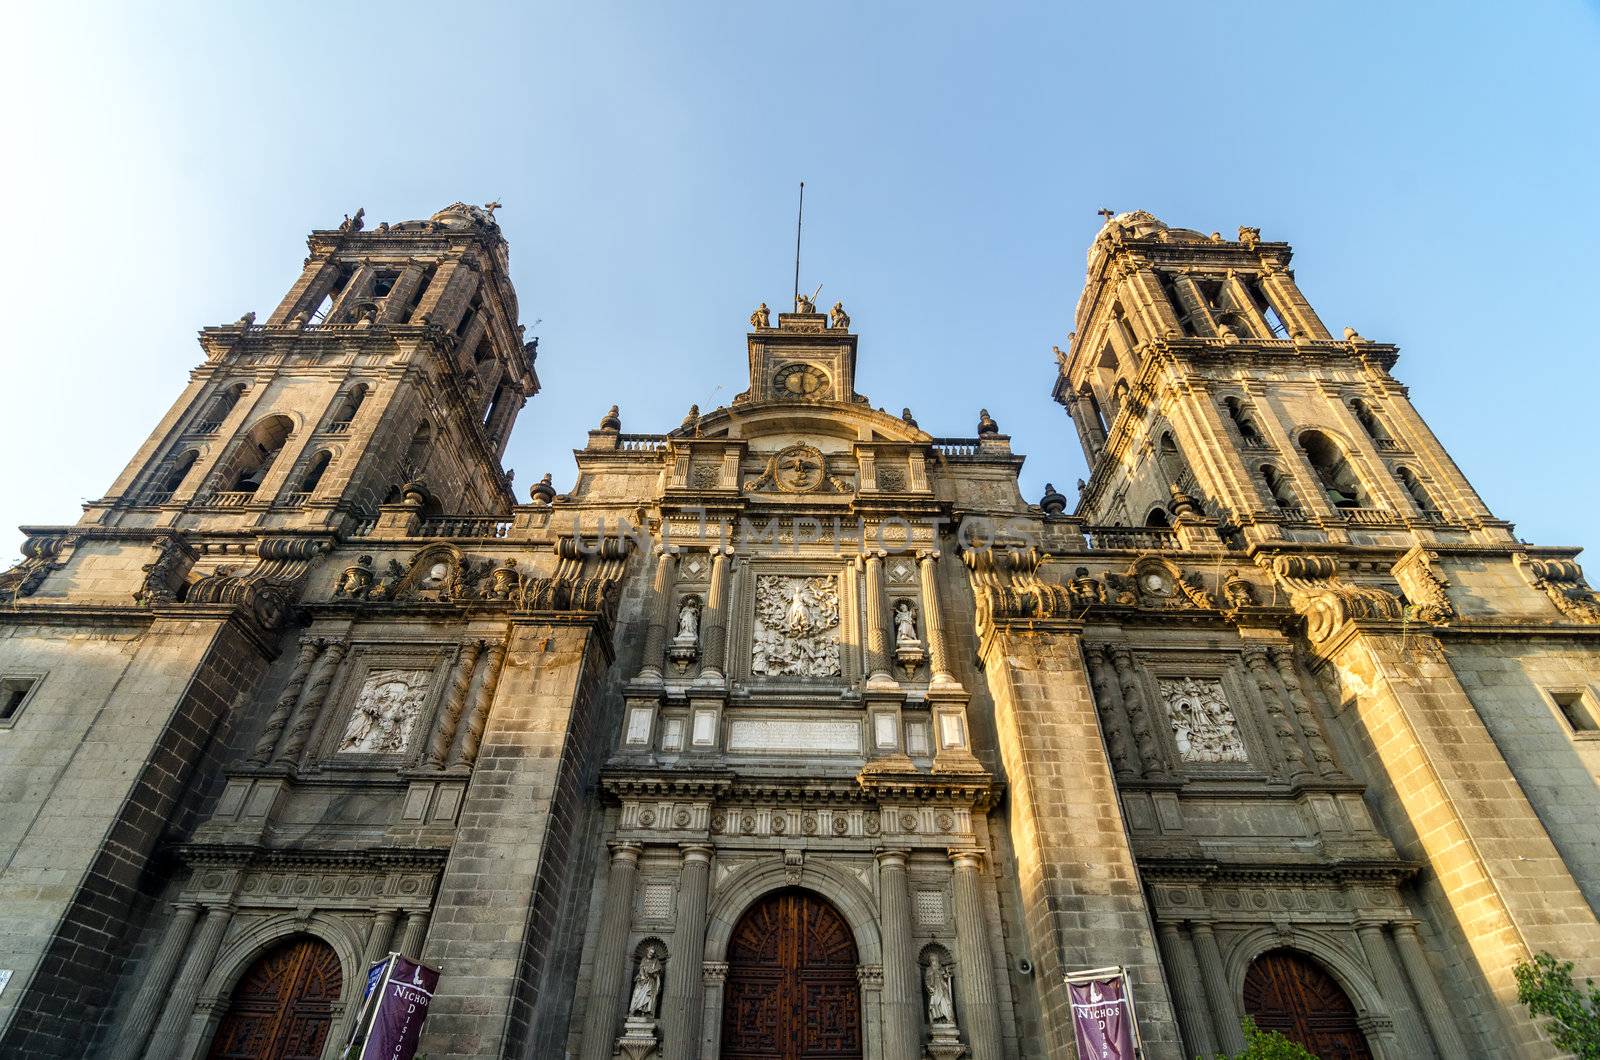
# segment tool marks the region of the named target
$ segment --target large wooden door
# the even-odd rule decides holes
[[[1371,1060],[1371,1054],[1358,1024],[1354,1005],[1331,975],[1317,961],[1291,950],[1274,950],[1259,956],[1248,969],[1244,986],[1244,1008],[1261,1028],[1279,1031],[1317,1055],[1322,1060]]]
[[[731,1060],[812,1060],[816,1058],[858,1058],[862,1057],[860,995],[857,948],[846,921],[830,904],[808,891],[792,890],[771,894],[750,908],[735,927],[730,940],[721,1037],[722,1056]]]
[[[332,1007],[338,1000],[343,982],[337,956],[331,947],[317,939],[302,936],[285,941],[264,954],[240,977],[210,1050],[211,1060],[316,1060],[322,1052],[331,1025]]]

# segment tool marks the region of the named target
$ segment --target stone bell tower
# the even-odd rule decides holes
[[[490,210],[457,203],[424,220],[364,228],[361,210],[335,229],[312,231],[302,274],[265,322],[250,313],[230,325],[201,330],[205,358],[176,402],[105,496],[89,504],[84,522],[112,526],[187,529],[335,529],[368,521],[408,483],[430,515],[499,515],[513,503],[511,484],[499,462],[522,403],[540,388],[533,366],[536,343],[523,344],[516,298],[508,277],[508,249]]]
[[[1241,227],[1236,241],[1169,226],[1141,210],[1109,218],[1089,251],[1087,283],[1077,308],[1070,351],[1057,351],[1060,370],[1053,395],[1071,414],[1093,473],[1080,498],[1079,514],[1093,525],[1198,526],[1209,521],[1230,539],[1253,544],[1284,539],[1349,544],[1510,541],[1507,525],[1495,519],[1420,417],[1390,370],[1399,356],[1395,347],[1367,340],[1350,328],[1336,340],[1295,284],[1288,244],[1262,241],[1258,229]]]

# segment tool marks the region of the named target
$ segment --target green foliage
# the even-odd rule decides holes
[[[1217,1060],[1320,1060],[1315,1055],[1277,1031],[1265,1030],[1257,1026],[1251,1017],[1245,1016],[1242,1023],[1247,1045],[1244,1051],[1231,1057],[1218,1053]]]
[[[1596,987],[1593,979],[1586,979],[1582,989],[1572,979],[1573,962],[1561,962],[1548,952],[1541,952],[1530,962],[1520,962],[1514,969],[1519,1001],[1535,1016],[1549,1017],[1551,1021],[1545,1028],[1556,1046],[1572,1053],[1580,1060],[1600,1060],[1600,988]]]

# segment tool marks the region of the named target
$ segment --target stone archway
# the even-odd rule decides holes
[[[815,892],[799,888],[787,888],[767,894],[747,909],[735,925],[727,944],[727,979],[721,1017],[721,1055],[732,1060],[807,1060],[829,1058],[861,1060],[864,1040],[857,944],[849,924],[836,908]]]
[[[333,947],[312,935],[293,935],[263,953],[244,972],[235,986],[207,1055],[212,1060],[317,1060],[325,1048],[343,985],[339,958]]]
[[[1325,1060],[1372,1060],[1372,1053],[1359,1024],[1355,1005],[1331,974],[1316,960],[1296,950],[1283,948],[1266,951],[1253,960],[1246,971],[1243,993],[1244,1010],[1264,1029],[1279,1031]]]

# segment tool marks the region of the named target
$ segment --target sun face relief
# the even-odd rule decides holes
[[[814,491],[821,485],[824,478],[824,460],[820,451],[808,446],[793,446],[779,453],[775,462],[774,481],[782,491],[792,493],[805,493]]]

